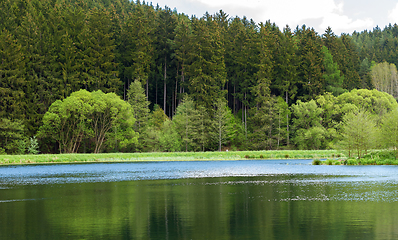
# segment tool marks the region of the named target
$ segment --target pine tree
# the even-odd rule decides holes
[[[324,72],[323,77],[325,80],[325,91],[330,92],[335,96],[339,95],[345,91],[342,87],[344,80],[344,76],[341,76],[340,72],[336,63],[334,63],[332,55],[328,51],[327,47],[323,46],[322,51],[324,55],[324,67],[325,71]]]
[[[276,57],[275,76],[274,82],[272,87],[278,89],[278,93],[285,98],[286,104],[291,104],[297,93],[297,85],[296,81],[297,75],[297,56],[296,52],[297,50],[297,46],[290,28],[286,26],[283,31],[280,37],[280,45],[278,49],[274,56]]]
[[[157,40],[155,44],[156,48],[155,53],[156,51],[157,58],[156,65],[162,69],[163,89],[163,108],[166,115],[167,108],[166,104],[167,102],[167,88],[170,77],[169,75],[174,74],[171,70],[172,65],[171,58],[171,43],[174,39],[174,30],[176,26],[176,18],[168,7],[163,10],[159,10],[157,13],[157,26],[155,35]]]
[[[8,30],[4,29],[0,33],[0,118],[19,119],[23,119],[25,106],[24,101],[25,94],[23,90],[26,84],[23,73],[24,65],[24,57],[21,44],[19,44]]]
[[[23,18],[21,25],[18,29],[18,41],[23,47],[25,68],[24,75],[27,83],[24,87],[26,108],[25,117],[25,125],[28,131],[28,135],[33,136],[41,124],[42,117],[55,100],[60,98],[60,80],[54,71],[56,69],[55,52],[55,41],[53,33],[57,27],[58,22],[51,22],[46,19],[53,19],[55,9],[51,6],[49,2],[32,1],[27,3],[27,14]]]
[[[91,11],[86,28],[85,37],[84,63],[85,88],[91,90],[101,90],[105,92],[117,92],[121,87],[121,83],[117,75],[117,64],[115,61],[115,53],[114,55],[115,47],[113,35],[111,28],[111,24],[110,13],[105,10],[97,10],[95,9]]]
[[[301,29],[297,28],[295,34],[298,39],[298,77],[300,86],[298,90],[298,98],[304,100],[313,99],[314,97],[323,93],[324,80],[322,76],[323,64],[322,47],[320,38],[317,34],[314,29],[310,29],[303,25]]]
[[[145,129],[145,125],[147,124],[149,115],[149,104],[150,104],[147,100],[145,95],[145,91],[142,87],[141,83],[139,80],[135,80],[129,87],[129,89],[127,95],[127,99],[128,103],[132,106],[133,111],[133,115],[136,120],[134,130],[139,133],[142,133],[143,129]]]
[[[344,75],[345,79],[343,86],[343,88],[350,90],[361,87],[361,81],[358,72],[360,69],[360,63],[358,54],[354,45],[353,46],[352,38],[346,34],[342,34],[341,39],[346,49],[342,60],[344,68],[343,67],[340,69]]]
[[[176,125],[178,133],[181,139],[183,146],[183,150],[188,151],[192,151],[193,135],[195,130],[194,121],[195,117],[196,119],[197,112],[195,108],[195,104],[193,100],[189,96],[185,96],[181,104],[177,107],[176,114],[173,119],[173,121]]]
[[[214,21],[209,21],[207,22],[203,19],[194,19],[192,21],[193,34],[190,43],[190,51],[188,54],[189,63],[186,68],[188,77],[189,75],[189,92],[197,104],[202,105],[207,109],[211,109],[213,100],[222,97],[225,93],[223,89],[226,83],[226,76],[224,60],[224,48],[220,34],[220,29]]]
[[[232,139],[236,131],[235,129],[235,125],[234,118],[232,114],[230,109],[229,109],[225,100],[223,99],[218,99],[215,103],[214,105],[216,109],[213,120],[212,122],[213,126],[212,130],[213,136],[218,144],[218,151],[221,151],[223,145],[227,143],[229,141],[228,140]]]
[[[174,57],[177,61],[178,68],[177,73],[176,82],[177,80],[176,89],[176,93],[178,92],[180,97],[184,92],[185,94],[185,90],[188,86],[185,80],[186,80],[186,67],[188,63],[188,55],[190,47],[189,42],[192,36],[190,24],[189,20],[187,16],[182,14],[178,16],[177,25],[174,31],[175,38],[171,44],[174,51]],[[181,87],[178,89],[178,85]]]

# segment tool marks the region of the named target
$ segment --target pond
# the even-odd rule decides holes
[[[4,166],[0,167],[0,239],[207,239],[398,239],[398,166],[313,166],[309,160],[246,160],[240,161],[112,163]]]

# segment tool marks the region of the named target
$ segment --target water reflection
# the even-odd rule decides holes
[[[396,226],[398,222],[397,193],[398,176],[396,166],[312,166],[309,161],[243,161],[221,162],[168,162],[104,164],[48,165],[0,167],[0,239],[394,239],[398,238]]]

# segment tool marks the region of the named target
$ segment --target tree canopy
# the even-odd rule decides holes
[[[82,0],[5,0],[0,2],[0,118],[23,127],[23,140],[39,136],[40,152],[117,151],[194,151],[219,150],[227,147],[241,149],[316,148],[331,148],[336,141],[339,126],[346,113],[365,110],[371,115],[383,116],[395,107],[398,90],[396,75],[398,26],[396,24],[361,32],[337,36],[329,26],[322,35],[309,26],[278,26],[270,21],[258,23],[246,17],[231,17],[223,11],[190,17],[166,7],[154,6],[148,2],[116,0],[94,0],[89,2]],[[17,153],[17,147],[3,147],[6,153]],[[308,120],[300,111],[314,111]],[[166,136],[176,140],[173,145]],[[16,135],[21,130],[12,128]]]

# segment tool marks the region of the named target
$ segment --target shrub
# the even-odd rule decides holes
[[[21,139],[17,141],[17,146],[18,150],[17,153],[21,155],[26,153],[27,145],[27,141],[22,139]]]
[[[39,147],[38,142],[35,136],[32,138],[30,138],[30,145],[28,147],[28,153],[31,154],[37,154],[39,153],[39,149],[38,151]]]
[[[325,164],[328,165],[333,165],[333,160],[329,159],[325,161]]]
[[[312,165],[321,165],[321,160],[317,159],[315,159],[312,161]]]
[[[358,162],[354,159],[349,159],[346,161],[346,165],[358,165]]]

